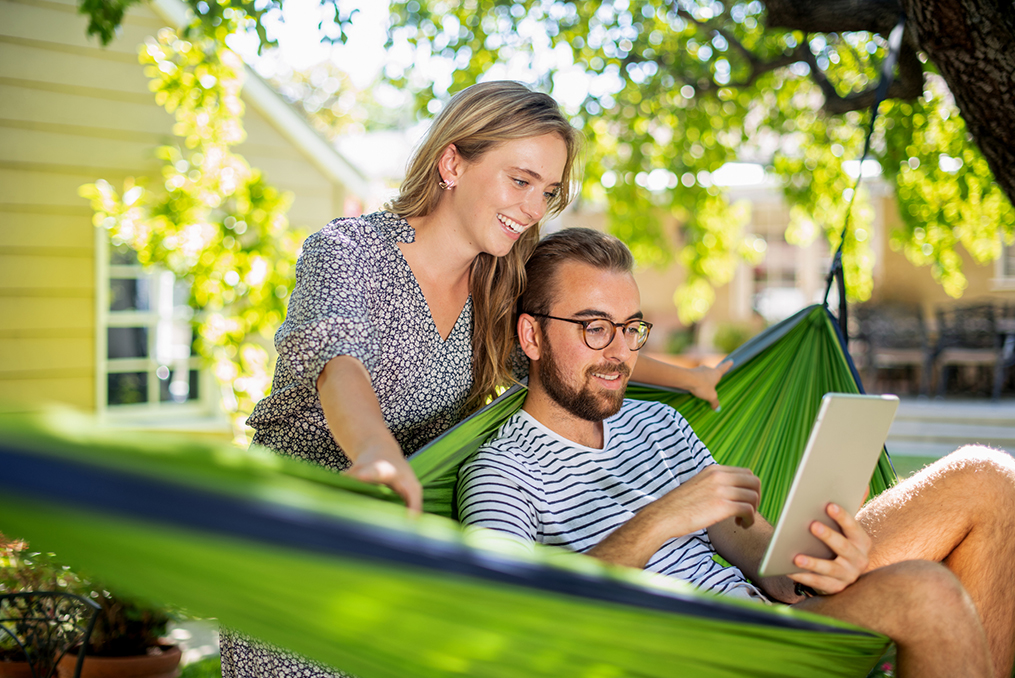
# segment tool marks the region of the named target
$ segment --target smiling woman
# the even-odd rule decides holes
[[[248,423],[257,430],[253,442],[396,489],[413,509],[419,506],[419,485],[403,458],[455,423],[464,413],[478,408],[499,386],[511,382],[514,305],[524,283],[524,263],[539,238],[538,225],[545,216],[559,212],[572,197],[579,138],[551,97],[514,82],[492,82],[472,86],[453,97],[416,150],[399,193],[387,211],[352,219],[337,219],[305,242],[286,320],[275,337],[279,355],[271,396],[257,405]]]
[[[539,238],[539,226],[544,217],[560,212],[573,196],[580,139],[552,98],[511,81],[478,84],[455,95],[435,121],[411,160],[400,192],[385,211],[358,218],[336,219],[305,242],[286,319],[275,338],[279,355],[271,394],[258,404],[248,422],[256,431],[254,443],[392,488],[416,511],[421,507],[421,487],[404,458],[483,403],[499,385],[510,383],[514,345],[513,316],[516,300],[524,285],[524,264]],[[226,633],[222,643],[224,676],[285,675],[328,675],[331,670]]]

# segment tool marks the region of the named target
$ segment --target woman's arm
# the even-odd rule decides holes
[[[329,428],[336,442],[353,464],[345,474],[365,482],[386,485],[402,497],[411,512],[418,513],[422,508],[422,487],[385,422],[367,370],[359,360],[350,356],[338,356],[328,361],[317,380],[317,390]]]
[[[713,410],[718,410],[720,406],[716,388],[721,378],[733,365],[732,361],[727,360],[715,367],[700,366],[692,369],[677,366],[646,356],[639,356],[633,372],[632,378],[636,381],[654,385],[682,389],[709,403]]]

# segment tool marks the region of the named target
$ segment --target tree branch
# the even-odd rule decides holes
[[[766,61],[745,47],[733,33],[722,26],[700,21],[689,12],[681,8],[674,1],[673,5],[678,15],[704,31],[711,31],[721,36],[746,59],[750,67],[750,73],[746,80],[730,83],[726,85],[718,85],[709,79],[701,79],[697,82],[685,81],[700,91],[713,91],[723,87],[742,88],[751,86],[758,78],[767,73],[790,65],[804,59],[804,52],[810,53],[805,45],[800,45],[795,49],[774,59]]]
[[[850,93],[844,96],[838,94],[834,86],[819,67],[815,57],[809,49],[805,49],[804,60],[810,67],[812,80],[819,86],[825,98],[822,108],[830,114],[837,115],[852,111],[869,109],[875,101],[877,83],[862,91]],[[888,92],[886,97],[894,99],[915,100],[923,93],[923,69],[915,50],[903,43],[898,62],[899,73]]]
[[[1015,203],[1015,76],[1015,6],[1010,2],[978,2],[974,0],[903,0],[909,21],[907,32],[912,30],[921,48],[937,67],[952,94],[970,133],[975,140],[1002,190]]]
[[[900,0],[823,0],[819,3],[812,0],[765,0],[766,11],[766,25],[771,28],[785,28],[807,32],[820,33],[862,31],[886,34],[893,28],[902,12]]]

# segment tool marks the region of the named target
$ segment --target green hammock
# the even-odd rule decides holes
[[[888,640],[855,626],[777,606],[725,599],[649,573],[607,566],[591,558],[541,546],[522,554],[486,539],[486,531],[464,531],[451,519],[454,476],[460,463],[521,405],[523,391],[517,387],[419,452],[411,460],[424,484],[427,514],[413,521],[385,490],[267,452],[222,447],[191,441],[102,433],[71,413],[0,419],[0,533],[28,539],[33,547],[56,552],[61,560],[123,592],[182,608],[366,678],[461,676],[863,676],[875,664]],[[751,466],[763,480],[762,514],[775,521],[824,392],[857,392],[859,382],[828,311],[814,306],[763,333],[732,355],[735,365],[720,384],[721,412],[678,392],[632,385],[630,396],[665,401],[680,410],[721,463]],[[885,489],[895,478],[886,454],[870,482],[873,495]]]

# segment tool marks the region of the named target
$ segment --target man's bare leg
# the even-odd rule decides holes
[[[976,606],[986,633],[997,676],[1010,678],[1015,651],[1015,588],[1011,584],[1011,569],[1015,561],[1015,461],[1009,455],[988,448],[971,446],[963,448],[931,465],[868,503],[856,517],[874,541],[868,571],[894,563],[917,559],[941,562],[956,575]]]
[[[924,678],[962,676],[973,678],[988,678],[994,675],[987,639],[974,604],[954,574],[941,564],[918,560],[889,565],[863,575],[854,583],[836,595],[810,598],[796,604],[795,608],[833,617],[883,633],[896,642],[899,676]]]

